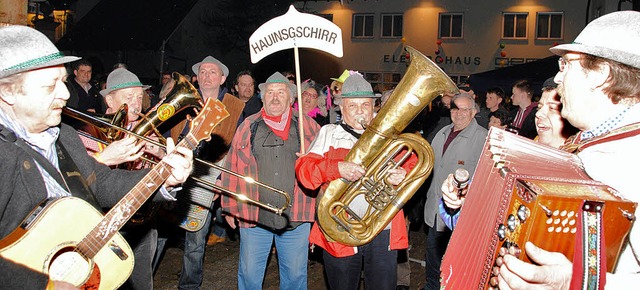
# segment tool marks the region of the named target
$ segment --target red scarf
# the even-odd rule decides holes
[[[267,125],[274,133],[276,136],[280,137],[284,141],[288,140],[291,121],[290,115],[293,113],[291,108],[283,114],[279,116],[270,116],[266,114],[264,108],[261,109],[261,114]]]

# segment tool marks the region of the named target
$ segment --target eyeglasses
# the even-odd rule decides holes
[[[293,81],[295,81],[296,80],[294,76],[288,76],[287,79]]]
[[[316,99],[318,98],[318,94],[316,94],[310,93],[305,91],[305,92],[302,93],[302,96],[309,97],[314,98],[312,99]]]
[[[340,90],[342,89],[337,86],[335,86],[331,89],[333,93],[338,92],[342,91]]]
[[[564,72],[568,65],[571,61],[579,60],[581,59],[580,57],[571,59],[565,59],[564,57],[560,57],[558,60],[559,71],[562,72]]]

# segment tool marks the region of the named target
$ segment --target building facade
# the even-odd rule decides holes
[[[408,62],[404,47],[412,46],[437,63],[456,82],[465,83],[469,75],[532,61],[550,56],[549,47],[571,41],[590,20],[614,11],[640,8],[640,0],[510,0],[490,0],[480,1],[458,0],[319,0],[315,1],[279,0],[262,1],[244,0],[198,0],[191,10],[175,28],[171,27],[170,35],[162,39],[167,44],[143,50],[129,48],[109,49],[114,44],[131,43],[135,36],[133,32],[152,25],[131,26],[118,29],[111,28],[124,20],[151,14],[150,7],[161,9],[177,0],[104,1],[96,0],[71,1],[15,0],[0,2],[0,25],[20,24],[33,26],[57,42],[67,32],[87,27],[78,23],[93,11],[105,18],[101,26],[89,27],[89,31],[109,31],[109,33],[91,33],[95,39],[81,42],[94,44],[99,48],[83,49],[72,45],[63,50],[90,60],[94,63],[94,75],[107,74],[113,63],[124,62],[143,79],[158,79],[161,71],[173,71],[190,74],[190,67],[207,55],[214,55],[230,67],[233,76],[240,70],[251,69],[259,82],[275,71],[294,70],[294,55],[292,51],[280,51],[255,64],[250,63],[248,38],[259,26],[273,17],[284,14],[291,3],[301,12],[318,14],[331,20],[343,30],[344,55],[341,59],[313,49],[300,49],[301,80],[312,78],[321,83],[328,83],[331,77],[338,77],[344,69],[358,70],[381,91],[394,86],[402,77]],[[107,11],[97,11],[106,1],[118,8]],[[165,22],[176,13],[166,13],[159,16],[161,22]],[[107,35],[119,35],[122,39],[115,41],[105,41]],[[154,5],[141,5],[152,1]]]
[[[295,6],[300,11],[321,15],[331,20],[343,30],[344,56],[335,62],[337,72],[347,69],[359,70],[380,91],[394,86],[400,79],[407,66],[406,46],[412,46],[434,61],[457,83],[464,84],[469,75],[494,69],[529,62],[550,56],[549,48],[555,45],[572,41],[591,19],[608,12],[615,11],[618,7],[608,7],[606,1],[534,0],[517,0],[513,1],[495,0],[478,1],[412,0],[345,0],[341,1],[296,1]]]

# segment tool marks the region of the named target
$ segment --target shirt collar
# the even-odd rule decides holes
[[[622,122],[631,115],[630,112],[635,111],[635,108],[640,108],[637,103],[633,105],[622,109],[619,113],[615,114],[611,117],[595,127],[592,130],[584,131],[580,134],[580,140],[588,140],[592,138],[600,136],[607,133],[612,130],[619,127],[625,123]]]
[[[51,127],[43,132],[39,133],[31,133],[27,132],[25,128],[20,124],[16,121],[9,117],[4,111],[0,109],[0,123],[15,133],[17,137],[23,139],[27,143],[32,146],[34,146],[44,151],[52,150],[53,146],[59,135],[60,129],[59,127]]]

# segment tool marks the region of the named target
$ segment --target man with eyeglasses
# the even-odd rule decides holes
[[[549,49],[559,56],[559,71],[555,77],[562,104],[561,115],[580,130],[572,144],[590,177],[615,188],[623,197],[640,203],[637,182],[637,171],[633,170],[640,162],[640,138],[638,126],[640,119],[640,47],[640,11],[622,11],[605,15],[589,23],[573,43],[560,45]],[[586,278],[574,272],[573,263],[560,253],[549,253],[527,242],[525,252],[536,265],[526,263],[510,255],[506,255],[500,268],[500,289],[570,289],[587,289],[583,284],[591,282],[589,289],[600,289],[605,282],[604,277]],[[613,273],[607,273],[605,289],[629,289],[638,287],[640,280],[640,230],[637,221],[632,228]],[[605,224],[604,229],[615,227],[615,224]]]
[[[450,110],[452,123],[439,130],[431,143],[435,156],[434,166],[432,174],[432,180],[428,190],[424,211],[424,218],[427,228],[426,252],[425,256],[426,268],[426,283],[424,289],[440,290],[440,265],[452,232],[445,224],[439,213],[438,202],[442,198],[441,185],[448,175],[460,167],[466,169],[472,177],[481,153],[488,131],[477,123],[474,117],[478,111],[478,106],[470,93],[462,93],[453,97]]]
[[[315,193],[302,191],[296,180],[294,166],[300,152],[300,138],[304,138],[305,151],[312,142],[320,128],[314,120],[307,116],[298,116],[291,106],[295,97],[296,86],[292,84],[281,74],[276,72],[259,86],[262,95],[263,107],[260,112],[246,118],[240,125],[233,139],[224,167],[243,175],[253,178],[289,193],[291,197],[291,205],[280,215],[256,206],[240,202],[223,195],[221,199],[221,205],[226,214],[227,221],[231,227],[235,227],[235,219],[239,220],[240,246],[238,273],[238,289],[261,289],[269,256],[274,240],[278,258],[280,281],[280,289],[307,289],[308,239],[311,223],[314,219],[315,211]],[[221,173],[221,185],[233,192],[243,193],[249,198],[280,207],[285,204],[285,197],[263,187],[257,187],[234,175]],[[299,136],[298,123],[303,121],[304,129],[304,136]]]

